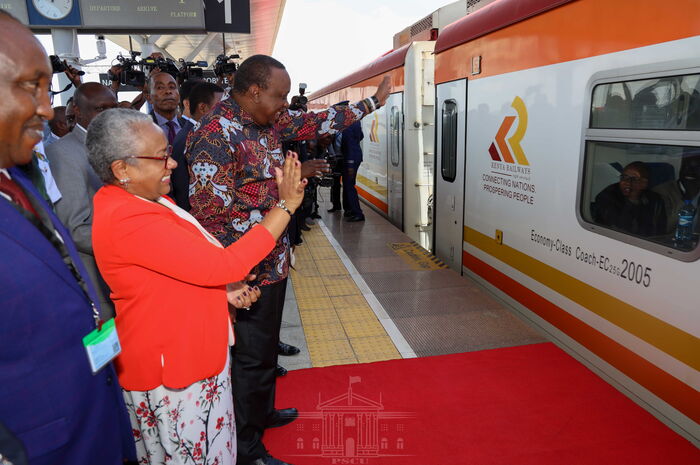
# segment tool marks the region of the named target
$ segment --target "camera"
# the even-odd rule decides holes
[[[179,61],[181,65],[179,73],[179,79],[184,82],[185,80],[194,79],[202,79],[204,74],[204,70],[208,65],[207,61],[188,62],[181,58]]]
[[[110,72],[108,76],[113,81],[118,81],[123,85],[137,87],[143,87],[146,82],[146,71],[151,71],[156,68],[171,75],[177,81],[181,71],[173,60],[160,57],[150,57],[140,60],[138,58],[142,53],[131,50],[130,56],[126,57],[120,53],[116,58],[121,68],[119,75],[114,75]]]
[[[122,71],[117,75],[115,75],[109,72],[108,76],[111,81],[119,81],[121,85],[138,87],[142,87],[145,85],[146,77],[145,73],[142,69],[142,63],[137,58],[140,54],[140,52],[131,51],[131,57],[125,57],[120,53],[116,58]]]
[[[177,67],[176,62],[171,59],[164,58],[160,57],[149,57],[142,60],[142,68],[151,71],[155,68],[158,68],[161,72],[165,72],[171,75],[177,81],[180,74],[180,69]]]
[[[216,61],[214,65],[214,72],[217,77],[221,77],[225,75],[231,74],[236,72],[237,68],[237,64],[234,62],[230,62],[229,60],[237,59],[241,57],[237,54],[227,56],[223,54],[217,56]]]
[[[52,68],[52,73],[55,74],[62,73],[68,70],[68,67],[65,60],[61,60],[61,58],[55,55],[50,55],[49,57]],[[81,76],[86,73],[83,71],[78,71],[77,74]]]
[[[323,187],[330,187],[334,184],[334,179],[340,176],[343,158],[335,149],[331,149],[334,143],[334,136],[326,135],[316,141],[316,155],[311,158],[325,160],[330,166],[330,172],[324,174],[316,177],[316,185]]]

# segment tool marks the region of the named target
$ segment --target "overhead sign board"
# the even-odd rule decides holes
[[[28,16],[27,9],[26,0],[0,0],[0,10],[3,10],[9,13],[20,21],[24,24],[28,24]]]
[[[207,32],[238,33],[250,33],[251,29],[250,24],[250,0],[204,0],[206,27]]]
[[[125,29],[132,30],[136,29],[161,30],[175,29],[180,30],[204,30],[204,16],[202,0],[149,0],[131,1],[109,0],[80,0],[83,22],[82,28],[104,30]]]

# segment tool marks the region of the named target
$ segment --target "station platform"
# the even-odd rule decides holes
[[[329,204],[320,203],[319,213],[323,218],[302,235],[304,243],[294,249],[295,262],[289,281],[280,340],[301,348],[301,354],[293,357],[280,357],[280,364],[291,371],[295,369],[459,353],[545,342],[545,338],[511,312],[474,282],[449,269],[384,218],[365,205],[365,222],[345,222],[341,212],[328,213]]]

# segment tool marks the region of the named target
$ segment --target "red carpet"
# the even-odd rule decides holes
[[[453,464],[562,465],[654,464],[675,465],[700,464],[700,451],[568,355],[552,344],[538,344],[518,347],[443,356],[292,371],[278,382],[277,407],[297,407],[302,414],[291,426],[266,431],[265,442],[273,455],[297,465],[356,464],[383,465],[449,465]],[[323,415],[329,416],[324,430]],[[348,399],[350,381],[353,395]]]

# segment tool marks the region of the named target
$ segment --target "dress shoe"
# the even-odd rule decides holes
[[[300,227],[301,230],[304,231],[310,231],[311,229],[310,227],[305,224],[302,224]]]
[[[351,216],[346,219],[347,222],[361,222],[365,221],[365,217],[363,216]]]
[[[354,216],[352,212],[353,211],[347,210],[345,210],[343,216],[346,218],[353,216]]]
[[[322,217],[316,212],[315,212],[310,215],[309,214],[310,218],[315,219],[321,219]]]
[[[336,212],[342,210],[339,208],[334,207],[332,208],[327,210],[328,213],[331,213]]]
[[[295,408],[289,408],[285,409],[275,409],[272,414],[268,419],[266,427],[271,428],[281,427],[286,425],[294,421],[298,416],[298,410]]]
[[[259,458],[250,464],[251,465],[293,465],[286,462],[284,462],[269,455],[265,456],[267,457]]]
[[[288,371],[288,370],[280,365],[277,365],[276,368],[275,373],[277,377],[281,377],[287,375]]]
[[[282,342],[278,342],[278,354],[281,355],[286,356],[290,356],[295,355],[300,353],[300,349],[297,347]]]

